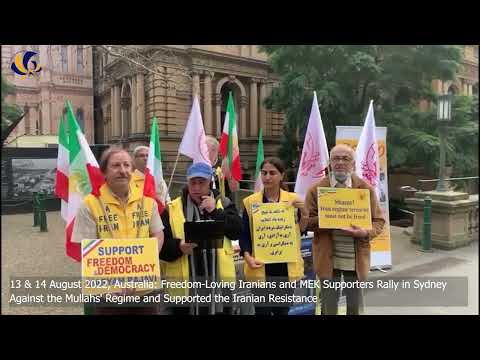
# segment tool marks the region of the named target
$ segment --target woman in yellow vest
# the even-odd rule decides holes
[[[284,295],[291,295],[294,289],[279,289],[279,280],[284,281],[295,281],[301,279],[304,274],[304,264],[301,255],[301,232],[305,231],[307,225],[308,217],[303,203],[295,193],[288,192],[288,188],[282,183],[285,175],[285,168],[281,160],[274,157],[270,157],[265,159],[261,165],[261,178],[264,189],[249,196],[243,200],[244,204],[243,220],[244,224],[240,242],[241,253],[245,259],[244,272],[246,281],[276,283],[276,289],[266,288],[262,290],[257,289],[253,292],[257,295],[265,295],[268,301],[268,294],[272,293]],[[300,209],[301,211],[295,219],[296,225],[295,239],[297,252],[295,262],[287,263],[264,264],[261,260],[257,259],[253,250],[253,246],[252,205],[262,203],[273,203],[275,202],[287,202]],[[280,306],[266,306],[255,304],[255,313],[261,315],[287,315],[289,310],[289,305]]]
[[[105,178],[105,182],[100,189],[100,196],[97,197],[91,194],[86,196],[76,215],[72,237],[72,242],[80,242],[84,239],[127,238],[146,238],[153,237],[157,238],[159,253],[164,245],[164,226],[160,217],[157,205],[154,199],[148,197],[144,197],[141,189],[137,187],[131,179],[132,171],[132,159],[126,150],[119,148],[110,148],[103,153],[100,160],[100,168]],[[157,304],[148,304],[144,306],[123,307],[119,306],[92,306],[93,314],[155,314],[159,311]],[[145,291],[140,290],[135,292],[136,295],[146,295]]]

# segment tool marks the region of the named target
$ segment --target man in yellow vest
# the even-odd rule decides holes
[[[230,175],[229,170],[226,163],[226,159],[223,159],[219,165],[218,157],[219,151],[219,142],[212,136],[208,135],[206,138],[206,142],[208,150],[209,158],[211,164],[214,172],[212,183],[212,187],[219,190],[222,196],[230,198],[233,191],[239,190],[239,183]],[[226,179],[229,187],[225,187],[225,179]]]
[[[143,192],[143,189],[145,178],[144,174],[147,164],[149,149],[147,146],[137,146],[133,152],[133,161],[135,169],[132,174],[132,180]],[[164,180],[162,178],[161,192],[157,194],[160,200],[161,200],[165,203],[171,201],[168,192],[167,186]]]
[[[164,226],[160,217],[157,205],[154,199],[143,196],[143,192],[131,180],[133,163],[131,156],[122,148],[110,148],[103,153],[100,160],[100,168],[105,178],[105,182],[100,189],[100,197],[91,194],[86,196],[76,215],[72,237],[72,242],[80,242],[84,239],[117,238],[142,238],[155,237],[158,242],[158,248],[161,252],[164,241]],[[93,314],[130,314],[134,313],[149,314],[156,314],[159,307],[155,304],[149,304],[142,307],[125,307],[113,306],[109,307],[93,306]],[[138,218],[141,213],[145,221],[132,221]]]
[[[171,202],[168,207],[170,227],[174,238],[180,242],[180,248],[184,255],[174,262],[161,262],[163,277],[168,281],[188,281],[193,270],[197,278],[206,277],[205,268],[210,269],[213,260],[210,252],[206,255],[207,264],[205,264],[205,254],[199,249],[194,247],[185,240],[184,224],[186,221],[211,220],[224,222],[224,236],[223,247],[216,250],[216,267],[217,281],[234,282],[236,278],[233,256],[234,252],[231,242],[232,239],[238,239],[242,230],[242,221],[234,204],[227,198],[221,199],[218,190],[211,188],[213,169],[206,163],[197,163],[190,166],[187,171],[187,185],[182,191],[182,195]],[[167,294],[180,296],[189,294],[188,289],[182,288],[178,289],[166,289]],[[171,312],[175,314],[189,314],[190,306],[180,307],[174,306]],[[200,314],[207,314],[208,308],[206,307],[200,307]],[[224,307],[227,314],[231,308]],[[193,257],[193,263],[189,260],[189,255]],[[201,305],[208,306],[208,304]]]

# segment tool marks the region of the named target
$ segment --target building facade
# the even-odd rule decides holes
[[[65,101],[69,100],[89,143],[93,144],[94,140],[93,103],[92,48],[84,45],[2,45],[2,75],[17,88],[13,99],[7,97],[7,101],[15,103],[25,111],[25,116],[7,139],[7,147],[47,147],[58,143],[58,130],[59,120],[64,117],[65,107]],[[14,73],[10,67],[16,53],[29,50],[39,53],[38,60],[42,69],[36,76],[23,77]]]
[[[223,125],[229,91],[233,94],[242,167],[248,179],[255,166],[259,129],[262,128],[266,155],[275,154],[278,147],[283,124],[283,115],[266,109],[263,102],[278,82],[266,61],[266,55],[259,52],[255,45],[173,45],[165,46],[151,45],[149,46],[137,46],[142,53],[155,60],[152,66],[154,73],[138,67],[134,69],[126,63],[103,52],[94,53],[96,135],[96,143],[111,143],[120,142],[131,150],[139,144],[148,144],[152,119],[156,117],[158,121],[162,155],[167,173],[172,169],[192,105],[193,95],[198,95],[206,134],[215,136],[219,140]],[[177,168],[181,173],[188,163],[188,159],[182,156]]]
[[[479,45],[465,45],[463,48],[463,60],[461,68],[457,77],[454,81],[448,81],[434,80],[432,86],[437,93],[451,93],[457,95],[471,96],[475,94],[478,95],[478,86],[479,78],[478,69]]]

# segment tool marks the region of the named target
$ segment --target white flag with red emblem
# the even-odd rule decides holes
[[[204,128],[199,104],[198,97],[194,96],[192,107],[182,141],[179,147],[179,153],[191,158],[193,163],[202,162],[206,163],[211,166],[208,154],[208,150]]]
[[[378,198],[378,188],[380,183],[379,174],[380,176],[379,163],[379,155],[376,137],[376,130],[373,106],[373,100],[371,100],[368,111],[356,150],[356,174],[361,178],[368,182],[376,191]]]
[[[316,92],[314,92],[314,96],[308,125],[303,146],[302,154],[294,190],[303,200],[309,187],[315,182],[325,177],[329,162],[329,156],[327,144],[317,100]]]

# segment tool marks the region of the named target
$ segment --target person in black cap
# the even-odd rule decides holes
[[[216,281],[229,282],[235,282],[236,276],[231,239],[238,239],[242,231],[242,222],[234,203],[227,197],[222,199],[217,189],[211,189],[211,184],[213,173],[211,166],[205,163],[195,163],[187,169],[187,185],[182,191],[182,195],[174,200],[168,205],[169,219],[173,237],[179,242],[179,246],[183,254],[180,258],[172,262],[162,262],[162,276],[168,281],[188,281],[191,277],[193,270],[197,279],[206,277],[205,271],[204,254],[192,244],[185,241],[184,223],[201,220],[224,221],[224,236],[223,247],[216,250]],[[173,296],[192,295],[188,289],[183,288],[179,289],[166,289],[167,293]],[[172,306],[172,314],[189,314],[190,306],[181,308]],[[212,260],[210,251],[207,251],[207,269],[211,269]],[[200,307],[200,314],[208,313],[208,307]],[[231,312],[231,307],[224,307],[226,313]],[[193,256],[193,265],[190,257]]]

